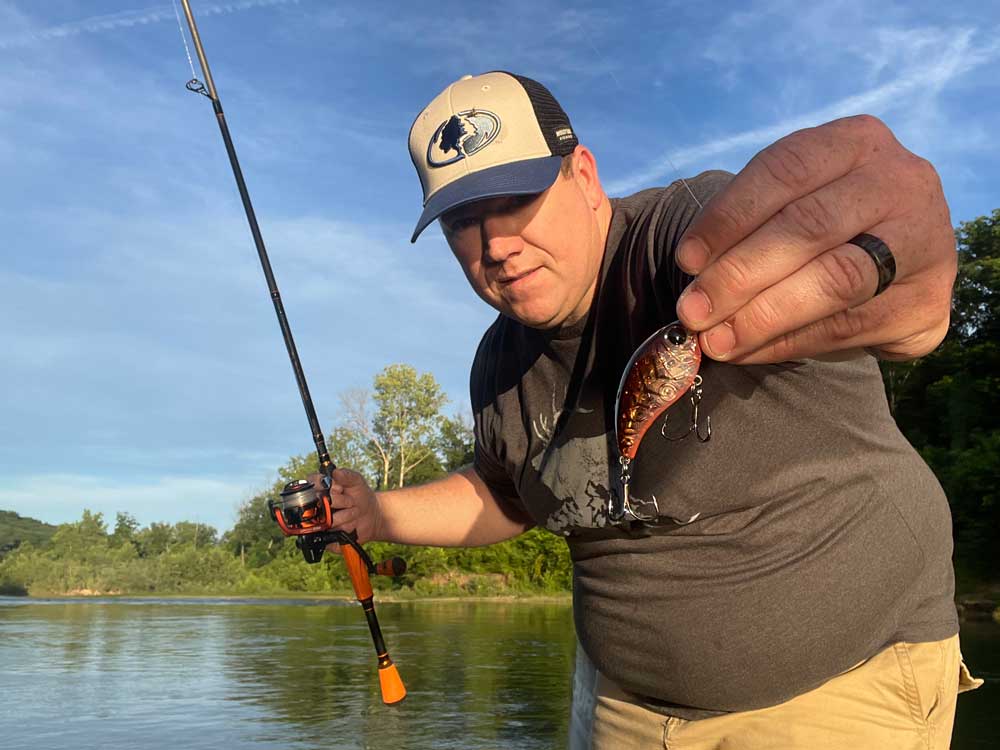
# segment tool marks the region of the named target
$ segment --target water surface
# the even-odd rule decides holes
[[[378,608],[385,637],[410,694],[400,706],[384,707],[379,699],[373,649],[363,615],[355,602],[197,599],[48,599],[0,598],[0,749],[32,750],[225,748],[270,749],[342,748],[403,749],[565,748],[575,644],[569,603],[470,601],[382,603]],[[996,747],[1000,723],[1000,626],[979,622],[963,628],[963,650],[975,673],[988,679],[985,687],[960,699],[955,749]]]

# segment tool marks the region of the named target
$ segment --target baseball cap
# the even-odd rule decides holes
[[[547,88],[531,79],[500,70],[474,76],[467,75],[447,87],[416,117],[409,134],[409,150],[423,188],[423,210],[411,238],[412,243],[430,223],[447,211],[472,201],[501,196],[539,193],[549,188],[557,177],[563,157],[574,150],[579,143],[566,114]]]

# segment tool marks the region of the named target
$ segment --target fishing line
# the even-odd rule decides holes
[[[683,185],[700,210],[704,210],[704,206],[694,193],[678,168],[671,158],[669,153],[665,153],[664,155],[668,163]],[[607,71],[609,75],[615,83],[619,90],[625,93],[629,93],[622,85],[612,69],[609,67]],[[594,52],[596,58],[600,59],[600,54],[591,38],[587,37],[588,44]]]
[[[172,3],[179,30],[185,50],[191,71],[193,81],[198,78],[193,64],[193,61],[186,37],[180,17],[179,11],[177,7],[176,0],[172,0]]]

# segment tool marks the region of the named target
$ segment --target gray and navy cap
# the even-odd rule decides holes
[[[550,187],[558,175],[562,157],[574,151],[578,141],[567,116],[548,89],[534,80],[505,72],[495,71],[476,76],[466,76],[451,84],[420,113],[412,125],[409,136],[409,150],[423,188],[423,210],[412,236],[411,243],[433,221],[447,211],[472,201],[501,196],[541,193]]]

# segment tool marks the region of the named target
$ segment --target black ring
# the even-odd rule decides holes
[[[879,238],[870,234],[862,233],[846,242],[853,244],[864,250],[874,262],[878,273],[878,285],[873,297],[882,293],[894,280],[896,273],[896,264],[894,256],[887,245]]]

